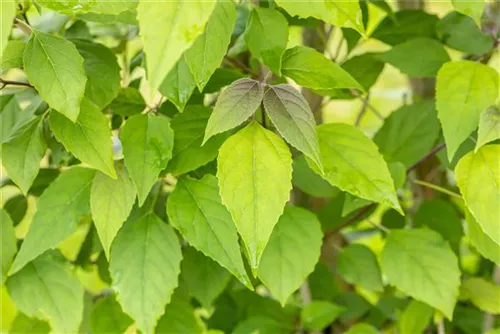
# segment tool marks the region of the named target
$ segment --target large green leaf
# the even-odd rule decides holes
[[[287,45],[288,37],[288,23],[284,16],[274,9],[262,8],[254,8],[250,16],[247,28],[244,36],[247,46],[254,57],[261,59],[264,64],[273,72],[277,75],[281,77],[281,67],[282,57]]]
[[[264,93],[263,86],[257,81],[245,78],[243,78],[234,82],[221,93],[217,101],[213,112],[208,121],[203,142],[204,145],[209,138],[216,134],[229,130],[239,125],[249,118],[257,109],[261,103]]]
[[[364,89],[351,75],[331,60],[324,57],[324,55],[313,49],[303,46],[298,46],[286,50],[283,56],[282,63],[282,74],[292,79],[299,85],[313,89],[320,90],[329,90],[343,88],[355,88],[363,91]]]
[[[126,332],[127,328],[133,323],[132,319],[123,312],[120,305],[116,300],[114,296],[108,296],[96,302],[93,306],[90,317],[90,328],[93,333],[120,334]]]
[[[348,283],[355,284],[367,289],[377,291],[383,291],[382,278],[375,254],[366,246],[357,244],[351,244],[340,253],[338,258],[337,269],[339,273]]]
[[[71,152],[75,157],[93,167],[116,179],[116,173],[113,162],[113,153],[111,136],[111,132],[106,117],[101,112],[97,106],[88,100],[84,99],[80,113],[75,123],[58,113],[51,112],[50,117],[50,126],[57,140],[63,144],[67,151]]]
[[[461,287],[460,294],[461,298],[467,299],[469,300],[480,309],[491,314],[500,314],[500,288],[496,283],[489,282],[482,278],[476,277],[472,277],[474,278],[469,278],[463,282]]]
[[[223,144],[219,151],[217,175],[222,201],[229,210],[235,222],[237,229],[243,240],[252,270],[256,273],[262,254],[271,235],[272,231],[283,211],[284,206],[289,197],[291,186],[291,167],[292,161],[290,152],[284,141],[270,131],[265,129],[256,122],[253,122],[231,137]]]
[[[493,241],[482,229],[470,212],[467,210],[466,214],[467,226],[467,233],[470,242],[477,250],[482,256],[492,261],[498,265],[500,265],[500,245]]]
[[[370,87],[374,85],[384,68],[384,62],[377,58],[378,53],[363,53],[363,54],[356,56],[350,58],[341,65],[343,69],[349,73],[366,91],[370,89]]]
[[[9,270],[15,255],[17,251],[17,241],[16,237],[13,223],[9,215],[4,209],[0,209],[0,239],[1,243],[0,252],[0,284],[3,284],[4,280],[7,276]]]
[[[376,145],[359,130],[352,126],[344,124],[325,124],[317,127],[322,161],[324,168],[323,177],[333,185],[356,196],[388,205],[401,211],[395,190],[393,181],[386,163],[380,154]],[[322,175],[313,164],[309,161],[311,168]]]
[[[218,1],[206,25],[205,32],[195,40],[193,44],[185,53],[185,58],[199,90],[203,91],[211,76],[220,65],[226,53],[229,44],[231,40],[231,36],[234,25],[236,21],[236,14],[235,5],[229,1]]]
[[[84,94],[87,79],[83,65],[84,61],[83,57],[79,54],[74,44],[65,39],[48,34],[34,29],[24,53],[24,69],[30,82],[49,105],[51,107],[74,122],[76,122],[80,111],[80,107]]]
[[[403,334],[420,334],[424,332],[430,321],[434,313],[433,308],[427,305],[416,300],[412,300],[404,310],[401,315],[398,325],[400,333]]]
[[[323,235],[319,221],[314,214],[302,208],[287,206],[285,209],[273,231],[261,259],[258,270],[258,276],[269,289],[274,296],[284,306],[292,293],[299,288],[309,274],[313,272],[315,266],[319,259],[321,248]]]
[[[172,1],[148,2],[140,2],[137,9],[137,16],[146,55],[146,66],[150,83],[152,89],[156,90],[181,56],[185,50],[187,50],[203,32],[206,24],[215,6],[215,1],[211,0],[201,1],[189,1],[176,0]]]
[[[158,319],[164,312],[165,306],[169,303],[172,294],[178,283],[178,278],[182,256],[179,241],[173,229],[152,213],[148,213],[135,220],[131,220],[121,229],[112,245],[109,268],[118,296],[118,300],[124,311],[132,317],[141,331],[147,334],[153,333]]]
[[[16,16],[16,1],[11,0],[8,0],[0,2],[0,15],[1,20],[0,27],[0,57],[2,57],[3,52],[7,44],[10,33],[12,29],[13,23]]]
[[[236,228],[230,214],[221,202],[216,178],[211,175],[207,175],[199,181],[189,178],[179,179],[175,189],[169,197],[167,203],[167,212],[170,222],[183,236],[191,245],[226,268],[244,284],[251,287],[250,282],[244,268],[239,246]]]
[[[415,163],[431,150],[436,141],[440,131],[440,127],[435,108],[435,103],[430,100],[424,100],[411,105],[403,106],[392,113],[386,120],[373,139],[377,145],[387,161],[401,161],[407,168]]]
[[[84,290],[77,278],[73,274],[69,265],[62,257],[59,253],[50,251],[37,258],[7,280],[7,286],[9,293],[17,308],[25,314],[31,317],[35,317],[49,321],[52,331],[58,333],[76,333],[83,318],[83,308],[84,304],[83,300]]]
[[[285,140],[298,149],[314,161],[321,171],[323,169],[320,156],[318,140],[315,127],[315,119],[307,101],[302,94],[290,85],[280,84],[269,88],[264,97],[263,103],[266,111],[275,126]]]
[[[71,235],[76,230],[77,224],[80,220],[82,216],[90,214],[90,205],[89,201],[91,184],[95,174],[94,170],[79,167],[75,167],[64,172],[44,191],[37,204],[37,210],[31,223],[30,228],[18,253],[11,268],[11,273],[17,272],[27,264],[48,249],[56,247],[62,241]]]
[[[185,60],[185,56],[181,56],[174,66],[167,75],[159,88],[160,92],[171,102],[175,105],[180,112],[183,112],[186,105],[196,87],[196,83]]]
[[[457,184],[468,208],[477,221],[486,235],[490,237],[495,242],[500,246],[500,230],[498,224],[500,220],[500,211],[496,209],[500,207],[500,166],[499,162],[500,152],[500,145],[485,145],[475,153],[470,152],[460,160],[455,169]]]
[[[97,171],[92,184],[90,196],[90,201],[92,216],[101,243],[105,252],[108,257],[112,242],[121,227],[126,220],[130,213],[134,204],[136,196],[136,189],[125,168],[122,164],[117,164],[117,178],[113,179],[107,175]]]
[[[480,28],[481,25],[481,19],[485,6],[485,0],[470,1],[466,0],[451,0],[452,4],[456,11],[469,16],[473,18],[476,23]]]
[[[405,230],[391,231],[387,239],[381,255],[381,264],[382,270],[390,284],[417,300],[424,302],[441,311],[448,319],[452,319],[453,311],[458,296],[460,281],[460,272],[457,259],[447,242],[436,232],[424,229],[415,229],[413,230]]]
[[[40,166],[40,162],[45,154],[46,146],[43,130],[43,117],[39,116],[18,127],[2,145],[2,163],[6,170],[8,175],[22,191],[26,195],[38,173]]]
[[[476,153],[478,149],[484,145],[495,140],[500,139],[500,106],[490,106],[485,110],[481,113],[479,123],[478,136],[476,145],[475,149]]]
[[[437,77],[437,82],[436,93],[438,116],[441,122],[447,146],[448,157],[451,161],[460,145],[471,133],[478,126],[481,112],[492,104],[494,104],[499,92],[499,74],[492,68],[480,63],[465,60],[446,63],[440,70]]]
[[[161,171],[166,168],[168,162],[172,156],[173,142],[174,137],[169,121],[166,117],[140,114],[129,118],[122,129],[120,137],[123,146],[123,150],[125,165],[136,188],[140,207],[142,205]]]

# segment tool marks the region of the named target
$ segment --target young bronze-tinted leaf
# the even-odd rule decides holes
[[[7,276],[9,270],[15,255],[17,251],[17,241],[16,237],[13,223],[9,215],[5,210],[0,208],[0,239],[1,243],[0,252],[0,284],[3,284],[4,280]]]
[[[160,92],[171,102],[176,106],[178,110],[182,113],[193,92],[196,87],[196,84],[188,66],[185,60],[185,56],[181,56],[174,66],[167,75],[159,88]]]
[[[325,301],[314,301],[307,305],[302,309],[301,316],[301,320],[307,329],[319,331],[323,329],[333,322],[341,313],[345,311],[344,307]]]
[[[401,212],[401,208],[398,201],[393,182],[387,164],[378,151],[377,146],[358,129],[346,124],[325,124],[317,127],[321,156],[324,168],[323,174],[309,161],[310,167],[333,185],[358,197],[386,204]],[[371,166],[367,170],[366,166]]]
[[[23,269],[12,276],[6,282],[9,293],[17,308],[25,314],[31,317],[35,317],[49,321],[52,331],[60,333],[76,333],[83,318],[83,308],[84,304],[83,300],[84,290],[76,276],[74,276],[68,263],[63,260],[61,255],[55,252],[50,251],[37,258],[25,266]]]
[[[50,117],[50,126],[57,140],[63,144],[67,151],[71,152],[78,159],[112,177],[116,179],[116,173],[113,161],[113,154],[111,134],[107,119],[97,106],[88,100],[84,99],[80,113],[75,123],[56,112],[51,112]]]
[[[172,156],[173,142],[173,133],[168,119],[161,116],[145,115],[141,114],[132,117],[128,119],[120,134],[120,138],[122,143],[125,165],[136,188],[140,207],[143,204],[158,176],[161,171],[166,168],[168,162]]]
[[[398,325],[400,333],[423,333],[431,320],[434,313],[434,309],[426,304],[413,299],[404,310],[401,315]]]
[[[236,14],[235,5],[229,1],[217,1],[214,9],[206,25],[205,32],[197,38],[191,47],[184,54],[185,60],[188,65],[200,92],[203,90],[214,72],[220,65],[226,53],[229,44],[231,40],[231,36],[236,19]]]
[[[90,317],[90,328],[93,333],[120,334],[124,333],[133,322],[131,318],[122,311],[120,304],[116,301],[115,297],[112,295],[97,301],[93,306]]]
[[[89,201],[91,184],[95,174],[95,170],[78,167],[75,167],[64,172],[44,191],[37,204],[37,210],[31,223],[30,228],[18,253],[11,268],[11,273],[17,272],[27,264],[48,249],[56,247],[62,241],[72,234],[76,229],[77,224],[82,216],[90,214],[90,206]]]
[[[75,123],[80,112],[80,106],[84,93],[87,79],[83,65],[84,60],[77,50],[74,44],[64,39],[34,29],[24,53],[24,69],[30,82],[49,105],[51,107]]]
[[[456,61],[445,64],[440,70],[437,77],[436,93],[438,116],[442,125],[444,136],[446,143],[449,160],[451,161],[460,145],[471,133],[478,126],[481,112],[491,105],[494,104],[499,92],[499,73],[492,68],[477,62],[467,61]]]
[[[172,294],[178,283],[178,276],[180,272],[180,264],[182,257],[179,241],[173,229],[154,214],[150,212],[135,220],[128,221],[119,232],[111,248],[110,263],[109,267],[115,288],[118,294],[118,300],[123,310],[135,320],[138,329],[147,334],[153,334],[158,318],[163,314],[165,307],[170,301]]]
[[[136,88],[130,87],[120,88],[120,90],[117,97],[110,103],[106,109],[110,110],[114,114],[124,116],[130,116],[141,113],[146,107],[146,103],[140,92]]]
[[[248,47],[253,56],[260,59],[269,69],[277,75],[281,77],[281,66],[282,56],[286,48],[288,39],[288,23],[284,16],[276,10],[267,8],[254,8],[250,16],[247,28],[245,32],[245,40]]]
[[[17,40],[10,40],[5,47],[3,52],[0,56],[0,71],[5,72],[13,68],[23,68],[23,54],[26,46],[25,42]]]
[[[351,75],[331,60],[324,57],[324,55],[313,49],[303,46],[298,46],[286,50],[283,56],[282,65],[282,74],[292,79],[297,83],[302,86],[318,90],[327,90],[343,88],[355,88],[363,91],[364,89]]]
[[[339,254],[337,268],[340,275],[349,283],[354,284],[373,291],[383,291],[382,277],[375,254],[366,246],[358,244],[352,244],[347,247]]]
[[[292,293],[299,288],[309,274],[313,272],[315,266],[319,259],[323,235],[319,221],[314,214],[302,208],[287,206],[285,209],[273,231],[261,259],[258,270],[258,276],[269,289],[273,295],[284,306]]]
[[[117,164],[116,169],[118,178],[114,179],[100,172],[97,172],[92,184],[90,196],[90,201],[92,216],[101,243],[105,252],[108,257],[112,242],[121,227],[126,220],[130,213],[134,204],[136,196],[136,189],[123,164]]]
[[[226,268],[244,284],[251,288],[250,282],[243,265],[236,228],[230,214],[221,202],[216,177],[207,174],[202,180],[187,178],[179,180],[174,191],[168,198],[167,205],[167,212],[170,222],[191,245]]]
[[[440,127],[435,108],[435,102],[427,99],[414,104],[404,106],[391,113],[373,139],[377,145],[387,161],[400,161],[408,168],[416,162],[431,150],[440,132]]]
[[[499,162],[500,152],[500,145],[487,145],[480,148],[476,153],[470,152],[462,158],[457,165],[455,171],[457,183],[466,205],[481,227],[485,234],[489,236],[493,241],[500,245],[500,231],[498,223],[500,220],[500,211],[496,209],[500,207],[500,166]]]
[[[478,135],[475,151],[476,151],[484,145],[495,140],[500,139],[500,106],[490,106],[483,111],[480,116],[479,124]]]
[[[183,174],[194,170],[208,163],[216,158],[219,148],[230,133],[221,134],[209,139],[202,147],[203,138],[208,120],[211,114],[211,108],[198,105],[189,105],[182,114],[178,114],[172,119],[171,124],[174,134],[174,145],[172,157],[168,164],[167,170],[175,175]]]
[[[460,272],[457,259],[447,242],[436,232],[424,229],[415,229],[413,230],[403,230],[391,231],[387,239],[381,255],[381,264],[382,270],[390,284],[417,300],[424,302],[442,312],[448,319],[452,319],[453,311],[458,296],[460,281]]]
[[[215,6],[216,1],[212,0],[198,1],[189,1],[175,0],[173,1],[149,2],[140,2],[137,9],[137,16],[146,55],[147,74],[152,89],[155,90],[160,86],[166,76],[174,66],[185,50],[187,50],[203,32],[206,24]]]
[[[323,169],[320,156],[318,140],[315,127],[315,120],[308,103],[301,93],[291,86],[284,84],[271,86],[264,96],[263,104],[268,115],[271,120],[285,140],[298,149],[314,161],[321,171]]]
[[[1,20],[0,27],[0,55],[2,55],[5,48],[6,47],[11,30],[12,30],[13,22],[16,16],[16,1],[2,1],[0,4],[0,16]]]
[[[213,112],[208,121],[203,142],[204,145],[209,138],[216,134],[229,130],[239,125],[249,118],[254,113],[261,103],[263,96],[263,88],[259,82],[251,79],[243,78],[234,82],[221,93],[217,101]]]
[[[390,50],[380,55],[380,59],[394,66],[399,69],[404,73],[412,77],[430,77],[435,76],[442,65],[450,60],[449,56],[443,45],[434,39],[426,38],[415,38],[392,47]],[[408,55],[419,53],[419,57],[409,57]]]
[[[500,245],[495,242],[483,231],[481,227],[471,213],[467,210],[465,214],[467,222],[467,227],[466,231],[470,242],[482,256],[490,260],[496,264],[500,266]]]
[[[252,269],[256,273],[264,249],[289,197],[289,192],[291,188],[291,167],[292,163],[291,154],[283,140],[273,133],[265,129],[256,122],[253,122],[224,142],[219,151],[217,175],[222,202],[229,210],[233,218],[239,233],[243,239]]]
[[[40,162],[45,154],[46,146],[43,131],[43,117],[39,116],[18,127],[2,145],[2,164],[5,168],[8,175],[21,190],[26,195],[38,173],[40,166]]]

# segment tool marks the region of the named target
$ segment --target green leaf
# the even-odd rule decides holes
[[[494,242],[482,229],[470,212],[467,209],[466,213],[467,227],[467,233],[470,242],[482,256],[492,261],[498,265],[500,265],[500,245]]]
[[[272,231],[283,211],[285,204],[289,198],[291,187],[292,161],[290,152],[283,140],[273,133],[265,129],[256,122],[253,122],[231,137],[223,144],[219,151],[217,175],[222,202],[229,210],[235,222],[237,229],[243,240],[252,270],[256,273],[261,257],[271,235]]]
[[[120,138],[122,143],[125,165],[136,188],[140,207],[142,205],[161,171],[166,168],[168,162],[172,156],[173,142],[174,135],[168,119],[161,116],[145,115],[141,114],[129,118],[122,129],[120,134]]]
[[[24,54],[24,69],[30,82],[34,86],[45,101],[54,109],[75,123],[78,118],[87,80],[83,64],[84,60],[77,50],[74,44],[62,38],[47,34],[37,30],[33,30],[31,37],[26,47]]]
[[[193,308],[188,300],[184,300],[174,295],[171,303],[165,308],[165,312],[158,322],[156,329],[156,333],[178,333],[201,334],[210,334],[205,332],[201,326]]]
[[[261,316],[251,316],[239,323],[233,331],[232,334],[247,334],[251,333],[268,334],[288,334],[294,331],[293,327],[283,323],[281,321],[268,317],[260,315]]]
[[[403,106],[392,113],[386,120],[374,137],[374,141],[377,145],[387,161],[400,161],[408,168],[418,161],[433,148],[440,131],[440,125],[438,120],[434,101],[430,100],[424,100],[414,104]]]
[[[211,114],[211,109],[207,107],[195,105],[189,105],[183,113],[175,116],[171,122],[171,126],[174,133],[174,145],[172,157],[168,164],[167,170],[175,175],[185,174],[198,168],[208,163],[217,157],[219,147],[229,137],[230,133],[221,134],[211,138],[202,146],[203,138],[208,120]]]
[[[185,50],[187,50],[203,32],[206,24],[215,6],[216,1],[211,0],[203,1],[186,2],[179,0],[164,2],[140,2],[137,9],[137,17],[146,55],[146,65],[148,76],[152,90],[156,90],[181,56]]]
[[[383,291],[383,287],[381,274],[375,254],[366,246],[358,244],[352,244],[343,249],[338,258],[337,269],[340,275],[349,283],[354,284],[367,289],[375,291]]]
[[[181,278],[186,284],[190,294],[202,304],[205,308],[210,308],[217,297],[223,292],[231,277],[228,271],[209,258],[205,256],[191,247],[187,247],[184,251],[183,256],[183,260],[181,264]]]
[[[324,171],[323,177],[333,185],[356,196],[388,205],[401,212],[401,208],[399,204],[390,173],[386,163],[378,151],[376,145],[359,130],[352,126],[344,124],[325,124],[317,127]],[[315,166],[308,161],[311,168],[321,175]]]
[[[485,145],[475,153],[470,152],[462,158],[456,166],[455,173],[457,183],[466,205],[481,227],[485,234],[491,238],[494,242],[500,245],[500,231],[498,227],[498,223],[500,218],[500,212],[494,208],[500,208],[500,165],[497,160],[500,155],[500,145]]]
[[[61,255],[55,252],[47,252],[30,263],[26,265],[23,269],[8,279],[6,284],[10,295],[16,306],[19,310],[30,317],[35,317],[49,321],[52,332],[67,333],[76,333],[83,318],[83,300],[84,290],[77,278],[74,276],[68,263],[62,259]]]
[[[108,109],[114,114],[124,116],[130,116],[141,113],[146,107],[145,101],[141,94],[136,88],[130,87],[126,87],[120,89],[117,97],[110,103],[106,109]]]
[[[355,88],[364,91],[364,89],[351,75],[331,60],[327,59],[320,53],[314,49],[303,46],[298,46],[286,50],[283,56],[282,63],[282,74],[292,79],[299,85],[313,89],[320,90],[329,90],[343,88]]]
[[[483,0],[474,1],[462,0],[451,0],[452,4],[456,11],[469,16],[474,19],[474,20],[479,27],[481,27],[481,19],[485,6],[485,1]]]
[[[427,305],[416,300],[412,300],[405,309],[402,313],[398,325],[400,334],[420,334],[424,332],[428,325],[431,320],[434,313],[434,309]]]
[[[445,240],[436,232],[424,229],[416,229],[412,230],[403,230],[391,231],[387,239],[381,255],[381,268],[390,284],[417,300],[424,302],[442,312],[448,319],[452,319],[453,311],[458,296],[460,281],[460,273],[457,258]]]
[[[389,63],[399,69],[404,73],[412,77],[431,77],[435,76],[442,65],[451,60],[443,45],[437,41],[429,38],[416,38],[394,46],[388,51],[380,55],[379,58],[385,62]],[[420,57],[409,57],[408,55],[414,54],[418,53]]]
[[[499,74],[492,68],[477,62],[467,61],[455,61],[443,65],[438,74],[437,79],[436,93],[438,116],[441,122],[446,143],[448,156],[451,161],[458,148],[471,133],[478,126],[481,112],[492,104],[494,104],[499,92]]]
[[[384,62],[379,60],[376,53],[364,53],[364,54],[350,58],[341,65],[343,69],[349,73],[367,92],[373,84],[374,85],[385,66]]]
[[[467,299],[469,300],[480,309],[491,314],[500,314],[500,288],[496,283],[489,282],[482,278],[476,277],[465,279],[465,281],[462,284],[460,292],[461,298]]]
[[[18,271],[31,261],[48,249],[54,248],[62,241],[76,231],[77,224],[80,220],[82,216],[90,214],[90,206],[89,201],[91,184],[95,174],[94,170],[78,167],[74,167],[64,172],[44,191],[37,204],[37,210],[31,223],[30,228],[18,253],[11,268],[10,273],[12,274]]]
[[[206,25],[205,32],[197,38],[191,47],[185,52],[184,56],[200,92],[203,91],[209,80],[221,63],[226,53],[229,44],[231,40],[231,36],[236,20],[236,12],[234,4],[229,1],[218,1],[215,6],[211,15]]]
[[[480,115],[478,135],[475,152],[479,149],[484,145],[495,140],[500,139],[500,107],[496,106],[490,106],[483,111]]]
[[[265,109],[271,120],[279,132],[286,141],[312,159],[319,169],[323,171],[319,149],[318,138],[316,133],[314,116],[306,99],[296,89],[289,85],[284,84],[274,86],[270,86],[264,97],[263,103]]]
[[[323,236],[320,223],[315,215],[304,209],[297,207],[286,206],[285,209],[273,231],[261,259],[258,270],[258,276],[269,289],[273,295],[284,306],[292,293],[298,289],[307,277],[307,276],[313,272],[316,264],[319,260]],[[298,267],[297,263],[302,263]]]
[[[160,92],[171,102],[175,105],[178,110],[182,113],[193,92],[196,87],[196,83],[185,60],[185,56],[181,56],[174,66],[166,76],[159,88]]]
[[[116,300],[114,296],[108,296],[96,302],[93,306],[90,317],[90,328],[93,333],[120,334],[124,333],[133,322],[131,318],[123,312],[120,305]]]
[[[349,328],[349,330],[344,334],[377,334],[380,332],[374,327],[366,323],[358,323],[353,326]],[[413,333],[411,334],[415,334],[417,333]]]
[[[250,15],[246,30],[244,34],[245,41],[249,49],[253,56],[259,59],[273,72],[277,75],[281,77],[281,67],[282,57],[287,45],[288,37],[288,23],[284,16],[276,10],[267,8],[259,8],[255,7]]]
[[[0,32],[0,55],[2,55],[4,50],[7,45],[9,36],[12,29],[13,23],[16,16],[16,1],[10,0],[0,2],[0,13],[1,17]]]
[[[208,121],[203,142],[204,145],[209,138],[216,134],[229,130],[239,125],[248,119],[254,113],[261,103],[264,93],[263,86],[257,81],[245,78],[243,78],[234,82],[221,93],[217,101],[213,112]]]
[[[178,278],[182,256],[179,241],[173,229],[153,213],[149,213],[135,220],[130,221],[121,229],[112,245],[109,268],[118,296],[118,300],[123,310],[135,320],[138,329],[147,334],[153,333],[158,319],[163,313],[171,298],[172,294],[178,283]]]
[[[120,69],[115,55],[107,48],[103,45],[80,39],[72,40],[80,54],[84,59],[83,65],[88,79],[86,84],[85,95],[88,99],[101,108],[106,106],[117,97],[120,87]]]
[[[0,58],[0,71],[5,72],[13,68],[23,68],[23,54],[26,46],[26,42],[15,40],[10,40],[5,46]]]
[[[17,251],[17,241],[16,237],[13,223],[9,215],[5,210],[0,208],[0,239],[1,243],[0,252],[0,270],[1,268],[0,277],[0,284],[3,284],[4,280],[7,276],[9,270],[15,255]]]
[[[92,184],[90,196],[90,202],[92,215],[97,232],[102,245],[105,252],[108,257],[112,242],[121,227],[126,220],[130,213],[134,204],[136,196],[136,189],[125,168],[122,164],[117,164],[116,168],[117,172],[117,178],[113,179],[107,175],[97,171]]]
[[[337,194],[338,190],[311,169],[308,164],[306,160],[304,155],[300,155],[294,159],[292,167],[293,167],[292,180],[293,185],[298,188],[305,193],[314,197],[327,197],[333,197]]]
[[[237,232],[230,214],[221,202],[216,177],[207,174],[203,179],[199,180],[184,178],[179,180],[174,190],[168,198],[167,205],[167,212],[170,222],[191,245],[227,269],[245,285],[251,287],[250,281],[244,268],[238,242]]]
[[[46,145],[43,130],[43,116],[37,116],[16,129],[2,146],[2,163],[6,170],[8,175],[22,191],[26,195],[38,173],[40,166],[40,162],[45,155]]]
[[[14,334],[24,334],[28,333],[33,334],[50,334],[50,328],[48,324],[44,321],[35,318],[31,318],[19,312],[14,320],[10,329],[9,333]]]
[[[301,320],[303,325],[306,329],[319,331],[323,329],[333,322],[345,309],[344,307],[325,301],[314,301],[307,305],[302,309],[301,314]]]
[[[88,100],[84,99],[81,110],[77,120],[73,123],[65,117],[56,112],[51,112],[50,117],[50,127],[58,141],[62,143],[67,151],[71,152],[78,159],[94,168],[99,170],[113,178],[116,178],[116,173],[113,162],[113,153],[111,136],[111,132],[106,117],[101,112],[97,106]]]

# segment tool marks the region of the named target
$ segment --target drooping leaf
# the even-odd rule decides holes
[[[487,145],[480,148],[476,153],[470,152],[460,160],[455,169],[456,181],[466,205],[486,235],[490,237],[494,242],[500,245],[500,230],[497,225],[500,220],[500,211],[494,209],[500,207],[500,164],[498,163],[500,154],[500,145]]]
[[[28,264],[21,270],[7,280],[7,286],[9,293],[17,308],[25,314],[31,317],[36,317],[44,320],[48,320],[52,331],[62,333],[76,333],[83,317],[83,298],[84,290],[77,278],[72,273],[69,264],[62,259],[60,254],[50,251],[37,258]]]
[[[232,215],[238,231],[244,242],[252,270],[256,271],[265,247],[289,197],[289,192],[291,188],[291,166],[292,162],[290,152],[283,141],[273,133],[265,129],[256,122],[253,122],[224,142],[219,151],[217,175],[222,201]]]
[[[239,125],[249,118],[254,113],[261,103],[264,93],[262,85],[257,81],[245,78],[243,78],[234,82],[222,92],[217,101],[213,112],[208,121],[203,142],[204,144],[214,135],[231,129]]]
[[[120,334],[125,332],[132,323],[132,319],[122,311],[120,304],[116,300],[114,296],[108,296],[96,302],[93,306],[90,317],[90,328],[93,333]]]
[[[206,25],[205,32],[197,38],[191,47],[184,54],[185,60],[200,91],[203,91],[209,80],[221,63],[226,53],[229,44],[231,40],[231,35],[236,19],[236,12],[234,4],[228,1],[218,1],[215,6],[211,15]]]
[[[113,178],[116,178],[116,173],[113,162],[113,155],[111,133],[106,117],[101,112],[97,106],[88,100],[84,99],[78,119],[74,123],[65,117],[55,112],[51,112],[50,117],[50,126],[57,140],[63,144],[67,151],[71,152],[78,159],[94,168],[99,170]]]
[[[183,112],[186,105],[196,87],[195,79],[191,73],[187,63],[185,60],[185,56],[181,56],[174,66],[166,76],[159,88],[160,92],[171,102],[176,106],[179,112]]]
[[[238,242],[237,232],[230,214],[221,202],[216,177],[207,174],[203,179],[197,180],[186,178],[179,180],[175,189],[169,197],[167,204],[167,212],[170,222],[183,236],[191,245],[226,268],[244,284],[251,287],[249,279],[244,268]]]
[[[337,269],[340,275],[349,283],[358,285],[364,288],[375,291],[383,291],[382,278],[375,254],[366,246],[357,244],[351,244],[340,253],[338,258]]]
[[[4,47],[3,53],[0,56],[0,71],[5,72],[13,68],[23,68],[23,54],[26,46],[25,42],[17,40],[10,40]]]
[[[415,299],[426,303],[442,312],[448,319],[452,319],[453,311],[458,296],[460,281],[460,273],[457,258],[445,240],[436,232],[424,229],[416,229],[412,230],[402,230],[392,231],[387,238],[381,257],[381,268],[389,283]]]
[[[111,249],[110,262],[110,271],[118,296],[118,300],[123,310],[135,320],[138,329],[147,334],[153,333],[158,319],[163,313],[171,298],[172,293],[178,284],[178,278],[182,256],[179,241],[173,229],[153,213],[148,213],[137,219],[127,222],[117,235]]]
[[[482,229],[470,212],[467,209],[466,213],[467,227],[467,233],[470,242],[482,256],[492,261],[498,265],[500,265],[500,245],[493,241]]]
[[[480,309],[491,314],[500,314],[500,287],[496,284],[485,280],[484,278],[474,277],[473,278],[469,278],[464,281],[461,286],[460,293],[461,298],[467,299],[469,300]]]
[[[477,143],[476,142],[475,153],[479,149],[484,145],[495,140],[500,139],[500,108],[497,106],[490,106],[483,111],[480,115],[478,134]]]
[[[412,300],[401,314],[398,325],[400,333],[405,334],[414,334],[423,333],[431,320],[434,313],[433,308],[423,303],[416,300]]]
[[[65,39],[48,34],[37,30],[33,30],[31,37],[26,47],[23,60],[24,64],[24,69],[30,82],[49,105],[51,107],[66,117],[73,122],[77,121],[80,111],[80,107],[84,94],[87,79],[83,65],[84,61],[83,57],[79,54],[74,44]]]
[[[323,234],[318,220],[315,215],[304,209],[297,207],[287,206],[285,209],[273,231],[261,259],[258,270],[258,276],[269,289],[273,295],[284,306],[292,293],[300,287],[308,275],[312,273],[320,255]]]
[[[40,166],[40,162],[45,154],[46,145],[43,133],[43,117],[38,116],[18,127],[2,145],[2,163],[6,170],[8,175],[21,190],[26,195],[38,173]]]
[[[303,323],[305,328],[318,331],[323,329],[333,322],[345,309],[344,307],[325,301],[315,301],[305,306],[302,310],[301,315],[301,319]]]
[[[174,136],[168,119],[161,116],[145,115],[141,114],[129,118],[122,129],[120,137],[122,143],[125,165],[136,188],[140,207],[142,205],[161,171],[166,168],[168,162],[172,156],[173,143]]]
[[[108,258],[112,242],[121,227],[126,220],[130,213],[134,204],[136,196],[136,189],[125,168],[122,164],[116,164],[117,178],[113,179],[107,175],[97,172],[92,183],[90,198],[91,211],[94,223],[102,245],[105,252]]]
[[[248,47],[253,56],[260,59],[269,69],[277,75],[281,77],[281,67],[282,57],[287,45],[288,37],[288,23],[283,15],[274,9],[262,8],[254,8],[250,16],[245,35],[245,40]]]
[[[2,1],[0,4],[0,15],[1,20],[0,31],[0,55],[2,55],[4,50],[7,45],[8,39],[13,25],[14,19],[16,16],[16,2],[12,0],[13,1]]]
[[[474,1],[460,0],[452,0],[452,4],[456,11],[469,16],[474,20],[479,27],[481,26],[481,19],[485,6],[485,1],[483,0]]]
[[[436,95],[438,115],[443,129],[444,136],[447,146],[447,150],[448,156],[451,161],[457,150],[462,143],[479,124],[480,115],[482,111],[491,105],[494,104],[499,92],[499,74],[492,68],[476,62],[468,61],[456,61],[445,64],[440,70],[437,77]]]
[[[117,97],[108,105],[107,109],[114,114],[124,116],[130,116],[141,113],[146,107],[145,101],[141,94],[136,88],[130,87],[126,87],[120,89]]]
[[[0,209],[0,239],[1,243],[0,252],[0,283],[3,284],[4,280],[7,276],[9,270],[15,255],[17,251],[17,241],[16,237],[13,223],[9,215],[4,209]]]
[[[44,191],[37,204],[37,210],[31,223],[30,228],[18,253],[11,268],[11,274],[15,273],[24,267],[28,263],[48,249],[56,247],[62,241],[71,235],[76,229],[77,224],[82,216],[90,214],[90,205],[89,201],[91,184],[95,174],[94,170],[78,167],[74,167],[64,172]]]
[[[140,2],[137,9],[137,16],[146,55],[146,67],[151,87],[154,91],[160,86],[163,80],[179,59],[185,50],[187,50],[203,32],[206,24],[215,6],[215,1],[211,0],[201,1],[191,1],[187,2],[179,0],[174,1],[160,2]]]

